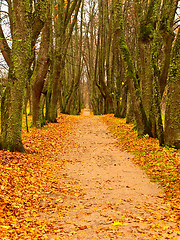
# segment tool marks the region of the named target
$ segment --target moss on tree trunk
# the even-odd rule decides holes
[[[48,8],[48,17],[42,31],[41,43],[39,52],[36,64],[35,63],[35,68],[31,79],[32,89],[32,125],[38,128],[42,126],[42,114],[40,101],[44,85],[45,80],[48,70],[50,62],[49,59],[49,55],[50,35],[50,16],[51,18],[50,11],[50,5]]]
[[[179,29],[172,53],[172,56],[170,68],[170,72],[168,82],[167,102],[166,106],[165,121],[165,145],[176,147],[178,149],[180,149],[180,70],[179,72],[180,66],[180,29]]]
[[[131,55],[125,40],[125,36],[123,24],[123,23],[122,2],[117,0],[116,1],[115,7],[116,11],[116,17],[118,18],[119,22],[119,45],[126,70],[126,74],[128,79],[127,84],[128,82],[128,88],[131,95],[134,111],[136,122],[137,123],[138,135],[141,136],[150,132],[148,121],[142,104],[142,102],[141,93],[137,78],[136,77],[132,60]]]
[[[3,95],[1,107],[1,148],[7,149],[11,151],[24,151],[24,150],[21,138],[22,121],[22,117],[24,94],[26,82],[28,78],[29,66],[29,62],[31,51],[31,26],[30,17],[32,10],[30,1],[22,0],[13,0],[13,31],[12,35],[13,39],[12,45],[11,62],[9,72],[8,81],[6,89]]]

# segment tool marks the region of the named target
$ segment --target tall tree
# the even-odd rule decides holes
[[[142,105],[142,98],[139,86],[138,80],[136,76],[132,59],[129,49],[126,43],[125,37],[124,26],[123,18],[122,3],[121,1],[116,0],[114,4],[116,18],[119,24],[119,28],[117,28],[118,33],[119,37],[119,45],[124,62],[126,70],[126,72],[128,80],[128,86],[131,96],[133,104],[134,111],[136,119],[138,131],[139,136],[146,134],[149,130],[148,129],[149,127],[147,123],[147,118],[144,109]]]
[[[54,2],[56,3],[55,7],[56,9],[55,20],[55,50],[53,62],[53,73],[52,90],[50,103],[50,107],[48,119],[51,122],[56,122],[58,97],[59,89],[60,88],[63,81],[65,62],[67,51],[71,38],[75,24],[76,23],[78,14],[82,0],[78,0],[72,1],[68,0],[67,3],[63,0],[59,0]]]
[[[83,18],[84,12],[83,14],[84,4],[84,0],[82,0],[81,10],[80,19],[80,30],[78,33],[78,23],[76,23],[75,31],[74,36],[72,34],[72,45],[70,53],[72,52],[73,59],[74,58],[75,58],[72,65],[72,70],[74,74],[73,75],[71,81],[70,87],[68,92],[67,93],[64,101],[63,112],[66,113],[70,114],[71,111],[73,111],[73,104],[72,106],[73,101],[75,102],[79,102],[79,94],[78,89],[80,88],[80,84],[82,69],[82,51],[83,31]],[[80,109],[79,108],[77,113],[80,113]],[[73,53],[74,51],[74,55]]]
[[[163,3],[161,13],[160,21],[160,25],[159,29],[162,37],[163,47],[163,56],[161,66],[161,70],[159,80],[160,84],[160,88],[161,96],[163,95],[167,82],[169,66],[170,65],[171,55],[172,46],[174,38],[174,28],[173,30],[176,12],[178,8],[178,4],[179,0],[175,0],[167,1],[169,0],[164,0]]]
[[[41,103],[42,93],[46,77],[50,63],[50,30],[52,29],[51,24],[52,26],[52,13],[51,8],[52,10],[52,5],[49,0],[47,11],[47,19],[42,30],[41,41],[40,47],[37,59],[31,79],[31,83],[32,89],[31,87],[32,93],[32,125],[38,128],[42,126],[42,110]]]
[[[177,147],[175,148],[180,149],[180,70],[179,72],[180,64],[180,27],[173,47],[171,62],[170,71],[168,82],[167,102],[166,106],[165,121],[165,144],[172,147]]]
[[[35,4],[35,11],[33,16],[33,2],[30,0],[16,0],[12,1],[8,1],[9,16],[12,41],[12,50],[8,45],[7,41],[3,33],[2,26],[0,31],[1,37],[1,46],[0,46],[2,53],[5,58],[9,67],[8,80],[6,88],[3,94],[1,105],[1,141],[0,148],[3,149],[3,148],[8,149],[11,151],[24,151],[24,150],[21,138],[22,120],[22,115],[24,95],[26,82],[28,78],[29,70],[31,59],[32,45],[34,41],[38,36],[41,29],[44,23],[46,16],[44,13],[44,9],[46,9],[46,1],[37,0]],[[36,21],[34,25],[32,25],[33,21]]]
[[[8,81],[7,86],[2,99],[1,107],[1,119],[2,123],[1,132],[1,148],[5,148],[11,151],[23,151],[23,147],[21,139],[22,117],[22,112],[24,93],[25,83],[27,79],[29,67],[29,61],[31,54],[31,36],[32,32],[31,23],[31,18],[30,18],[32,11],[32,5],[31,1],[25,1],[21,0],[19,1],[15,0],[10,7],[12,11],[12,40],[13,38],[12,46],[12,50],[10,55],[9,64],[9,70]]]

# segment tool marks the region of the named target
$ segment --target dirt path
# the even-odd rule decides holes
[[[63,173],[62,183],[69,192],[69,196],[60,194],[56,196],[56,211],[45,215],[46,218],[55,218],[58,230],[56,235],[51,236],[47,239],[81,239],[85,240],[100,239],[125,239],[129,240],[134,239],[180,239],[175,231],[174,224],[169,212],[169,207],[163,203],[162,195],[162,191],[158,185],[150,181],[143,171],[133,164],[131,160],[133,156],[114,147],[113,143],[117,141],[107,129],[107,128],[96,116],[90,117],[88,111],[85,111],[85,115],[80,121],[75,134],[69,137],[78,144],[70,153],[59,156],[60,161],[67,159],[69,160],[61,170]],[[56,172],[57,175],[62,173]]]

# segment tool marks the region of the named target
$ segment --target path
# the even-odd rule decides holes
[[[62,183],[67,186],[67,192],[69,188],[76,193],[74,195],[70,194],[66,197],[61,196],[57,201],[57,208],[60,213],[55,212],[48,214],[48,218],[59,218],[57,235],[52,236],[48,239],[81,239],[85,240],[100,239],[120,239],[124,240],[141,239],[180,239],[174,231],[173,221],[168,216],[169,208],[163,202],[162,196],[162,191],[157,184],[150,182],[145,173],[132,163],[131,159],[133,156],[116,148],[113,143],[117,141],[107,129],[107,127],[95,116],[88,117],[87,110],[85,116],[81,119],[76,132],[71,138],[76,142],[78,148],[73,148],[71,153],[58,156],[60,160],[67,159],[71,161],[62,168],[64,178]]]

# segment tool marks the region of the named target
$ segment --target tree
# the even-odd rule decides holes
[[[176,147],[174,148],[180,149],[180,70],[179,72],[180,64],[180,27],[177,35],[174,45],[172,53],[170,71],[168,81],[168,85],[167,100],[165,118],[165,145],[167,145],[171,147]]]
[[[114,92],[114,88],[113,69],[112,62],[113,64],[112,43],[112,24],[113,18],[111,13],[112,11],[112,5],[111,1],[105,1],[99,0],[98,2],[94,1],[89,1],[89,5],[90,5],[88,14],[89,14],[87,21],[86,28],[86,48],[84,51],[84,60],[87,70],[87,74],[89,82],[90,88],[90,94],[91,104],[93,108],[94,112],[102,114],[103,113],[109,113],[114,111]]]
[[[55,9],[56,7],[55,15],[56,13],[55,20],[55,48],[53,62],[53,73],[52,86],[51,93],[50,106],[48,120],[51,122],[56,122],[57,112],[58,94],[60,91],[61,85],[63,81],[65,62],[67,51],[71,38],[73,30],[75,25],[82,0],[76,0],[72,2],[69,0],[67,3],[63,0],[57,0],[59,1],[55,1]]]
[[[5,148],[11,151],[23,151],[23,147],[21,139],[22,116],[22,112],[24,93],[24,85],[27,79],[29,67],[29,61],[31,54],[31,46],[30,42],[32,33],[31,22],[29,15],[32,11],[31,12],[32,5],[30,1],[22,1],[24,0],[17,1],[15,0],[10,7],[12,11],[12,40],[13,38],[12,46],[12,50],[10,56],[8,60],[9,64],[9,70],[8,81],[7,86],[2,98],[1,109],[1,119],[2,123],[1,132],[1,148]]]
[[[84,0],[82,2],[81,8],[80,23],[80,32],[78,32],[78,23],[76,23],[74,37],[72,34],[72,45],[70,49],[72,49],[67,53],[71,54],[73,63],[71,67],[72,67],[72,70],[73,74],[71,74],[71,78],[72,78],[71,82],[69,85],[69,90],[67,84],[66,87],[66,98],[65,96],[62,112],[65,113],[69,114],[75,110],[75,113],[78,114],[80,113],[81,109],[77,108],[77,104],[73,107],[72,103],[77,101],[79,106],[79,102],[80,92],[79,94],[78,90],[80,87],[81,75],[83,67],[82,64],[82,50],[83,30],[83,18]],[[67,75],[69,76],[68,72]],[[75,106],[76,110],[74,108]],[[76,47],[79,46],[78,48]]]
[[[50,31],[52,23],[52,18],[51,9],[52,7],[49,1],[47,9],[47,17],[46,21],[42,30],[41,41],[40,47],[37,59],[31,79],[32,93],[32,125],[38,128],[42,126],[42,108],[41,103],[42,93],[46,77],[50,63]]]
[[[119,28],[117,28],[118,33],[119,37],[119,45],[123,60],[125,65],[126,71],[126,75],[128,79],[128,86],[133,104],[134,111],[137,124],[138,132],[139,135],[141,136],[147,133],[148,132],[148,128],[147,119],[144,109],[142,105],[142,98],[141,93],[139,87],[138,80],[136,76],[133,63],[129,49],[126,43],[125,37],[124,26],[123,17],[122,6],[122,2],[117,0],[116,0],[114,4],[115,10],[115,15],[117,20],[119,24]]]
[[[14,0],[13,2],[9,1],[8,2],[10,25],[12,41],[12,50],[8,45],[7,41],[3,33],[2,27],[0,28],[1,40],[1,50],[4,57],[9,67],[8,80],[6,88],[3,94],[1,105],[1,142],[0,147],[1,149],[5,148],[11,151],[24,151],[24,150],[21,138],[22,120],[22,116],[24,96],[26,82],[28,78],[29,71],[31,60],[32,45],[35,44],[34,38],[36,40],[44,23],[45,19],[44,9],[46,9],[46,1],[42,1],[40,0],[36,1],[35,6],[34,6],[36,10],[33,16],[32,11],[33,7],[32,5],[32,1],[28,0]],[[34,26],[32,25],[34,20]]]
[[[164,142],[164,134],[161,115],[161,98],[164,91],[169,65],[169,53],[171,50],[173,37],[170,37],[170,41],[164,41],[162,37],[165,36],[173,35],[173,25],[175,13],[177,7],[178,1],[163,1],[163,4],[159,1],[152,0],[148,1],[135,0],[131,3],[134,9],[134,14],[136,21],[136,29],[135,34],[137,34],[135,39],[137,43],[135,46],[137,57],[137,61],[134,61],[133,56],[126,42],[127,37],[124,28],[125,24],[123,20],[123,10],[125,7],[121,2],[117,1],[115,3],[116,15],[119,20],[119,28],[116,30],[119,31],[119,44],[126,69],[127,81],[133,105],[138,132],[139,135],[148,134],[153,137],[158,137],[161,146]],[[129,0],[127,4],[130,4]]]

